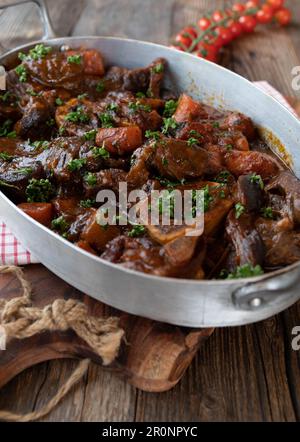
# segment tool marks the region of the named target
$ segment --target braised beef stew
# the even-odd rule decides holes
[[[148,67],[131,70],[114,66],[106,68],[101,54],[93,49],[58,49],[38,45],[26,54],[19,54],[20,64],[9,70],[7,77],[7,90],[0,94],[0,189],[27,214],[84,250],[124,267],[161,276],[198,279],[229,278],[258,275],[298,261],[300,257],[300,182],[269,150],[260,138],[251,119],[237,111],[221,112],[194,100],[184,93],[177,97],[172,91],[164,89],[163,80],[168,65],[165,59],[157,59]],[[149,225],[100,225],[98,221],[96,196],[100,189],[118,190],[119,182],[126,182],[130,190],[141,189],[146,191],[166,189],[204,189],[205,201],[205,223],[203,235],[194,237],[185,236],[185,230],[172,225],[167,229]]]

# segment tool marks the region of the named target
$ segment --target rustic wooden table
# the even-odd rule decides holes
[[[86,377],[45,420],[52,421],[240,421],[295,421],[300,419],[300,353],[291,349],[292,328],[300,324],[300,303],[286,311],[266,321],[249,326],[217,330],[201,349],[180,384],[167,393],[154,394],[138,391],[123,380],[95,365],[91,366]],[[112,35],[152,41],[167,44],[171,36],[206,10],[229,5],[232,1],[214,0],[109,0],[70,1],[61,2],[48,2],[59,34],[85,35]],[[291,0],[287,2],[294,13],[294,24],[287,29],[263,29],[236,42],[225,51],[222,64],[252,80],[267,80],[285,95],[299,99],[291,85],[291,69],[300,63],[300,1]],[[0,409],[6,408],[23,413],[37,409],[44,405],[62,383],[67,379],[78,362],[71,360],[42,363],[25,371],[0,391]]]

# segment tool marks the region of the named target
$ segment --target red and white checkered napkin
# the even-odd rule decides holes
[[[38,262],[38,260],[27,250],[21,244],[10,231],[8,226],[3,223],[1,219],[1,213],[0,215],[0,265],[24,265]],[[281,94],[268,83],[264,81],[256,82],[255,81],[255,85],[259,88],[275,98],[285,106],[295,115],[297,115],[293,108],[289,104]]]

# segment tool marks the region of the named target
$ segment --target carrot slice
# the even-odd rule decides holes
[[[94,255],[97,255],[95,251],[89,244],[89,243],[83,240],[79,240],[75,245],[76,245],[80,248]]]
[[[176,111],[173,116],[176,122],[180,123],[181,122],[193,121],[195,118],[199,117],[203,118],[207,117],[207,113],[201,104],[195,101],[189,96],[185,94],[182,94],[179,99],[178,104]]]
[[[53,208],[51,203],[22,203],[17,206],[22,210],[28,215],[37,221],[46,226],[49,226],[53,216]]]
[[[142,145],[142,134],[141,129],[137,126],[128,126],[130,127],[107,128],[99,129],[96,138],[96,144],[99,146],[104,146],[106,150],[113,154],[117,154],[122,155],[130,153]]]

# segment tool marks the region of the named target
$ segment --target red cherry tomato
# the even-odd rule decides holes
[[[231,23],[229,27],[232,34],[234,38],[236,38],[240,36],[243,32],[243,28],[241,24],[239,22],[235,21]]]
[[[209,28],[211,24],[211,20],[205,17],[201,18],[198,22],[198,25],[201,30],[204,31]]]
[[[267,0],[267,4],[269,4],[275,11],[281,8],[282,8],[283,4],[284,4],[284,0]]]
[[[240,13],[245,11],[245,5],[240,3],[237,3],[233,5],[232,8],[233,11],[236,12]]]
[[[220,27],[216,27],[215,30],[216,34],[220,36],[222,44],[225,45],[229,43],[233,39],[233,35],[230,29],[225,27],[219,26]]]
[[[273,10],[267,5],[263,5],[261,9],[257,12],[256,17],[257,21],[262,24],[266,24],[271,22],[273,17]]]
[[[257,21],[253,16],[249,15],[247,16],[241,16],[239,19],[239,21],[242,26],[244,31],[248,33],[249,33],[253,32],[257,24]]]
[[[216,62],[217,58],[218,51],[214,45],[212,44],[208,44],[204,42],[200,42],[198,45],[197,57],[204,58],[207,60],[214,62]]]
[[[186,27],[180,32],[183,34],[188,34],[192,39],[197,38],[198,34],[197,30],[194,27],[190,26],[191,27]]]
[[[259,1],[257,0],[249,0],[251,1],[247,1],[246,5],[245,3],[246,10],[250,9],[257,8],[259,4]]]
[[[183,34],[182,32],[178,34],[177,35],[175,38],[175,42],[178,43],[178,46],[183,46],[184,49],[188,49],[191,46],[192,42],[192,38],[190,37],[186,34]]]
[[[218,10],[216,11],[212,14],[212,17],[213,21],[218,22],[224,19],[225,17],[225,15],[223,11]]]
[[[292,15],[291,14],[290,10],[289,10],[286,8],[282,8],[275,13],[275,18],[278,23],[283,26],[287,25],[290,23]]]

